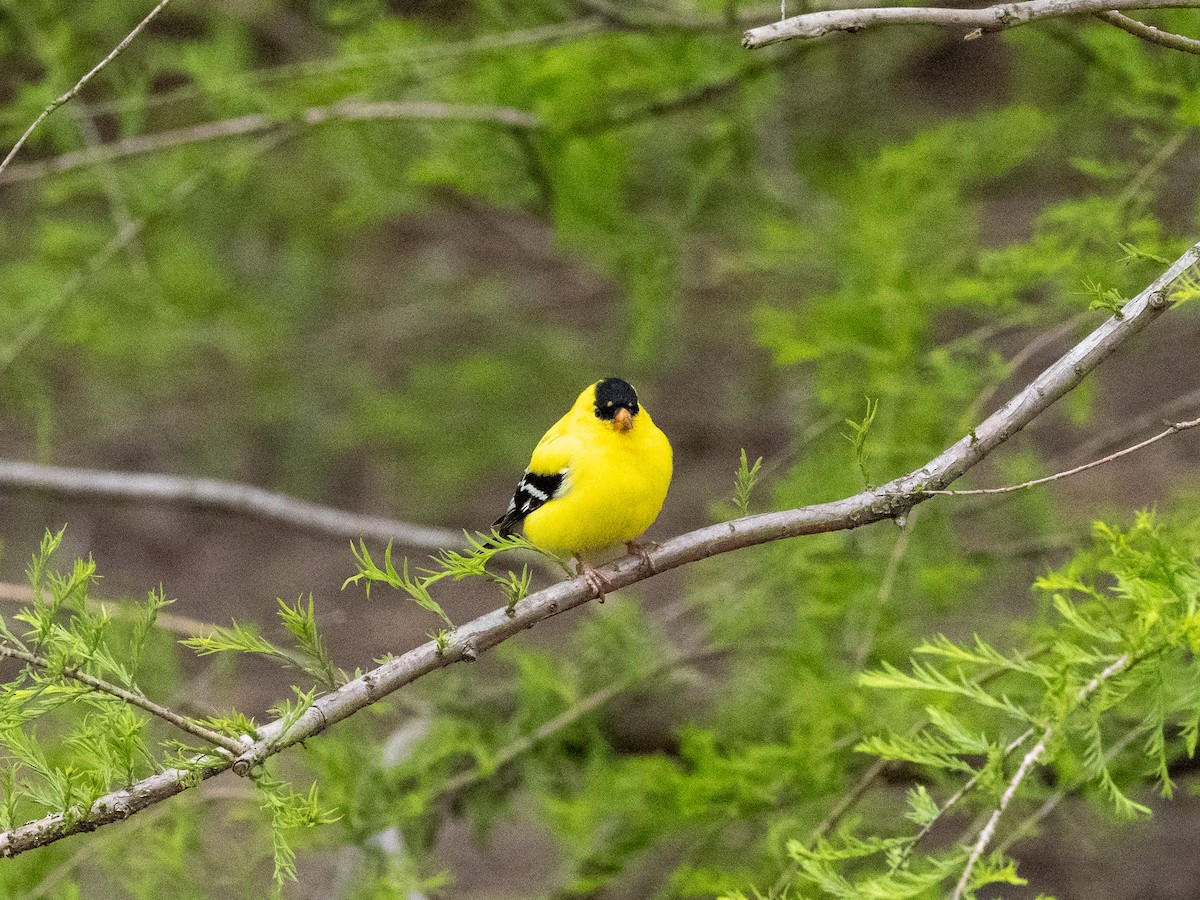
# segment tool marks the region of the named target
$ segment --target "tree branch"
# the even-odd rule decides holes
[[[73,99],[94,76],[120,55],[147,25],[169,4],[170,0],[161,0],[146,16],[105,58],[86,74],[68,91],[50,103],[28,127],[0,164],[1,177],[13,159],[37,127],[53,112]]]
[[[1200,260],[1199,243],[1188,250],[1123,309],[1121,318],[1111,317],[1060,358],[972,432],[921,467],[886,484],[841,500],[789,510],[753,515],[696,530],[667,540],[648,552],[646,561],[629,555],[598,569],[611,593],[673,568],[735,550],[802,535],[851,529],[901,515],[929,497],[928,490],[944,488],[1035,419],[1053,403],[1081,382],[1101,361],[1171,306],[1167,288]],[[12,856],[125,818],[230,768],[243,777],[274,754],[313,736],[427,674],[455,663],[475,661],[478,655],[545,620],[589,602],[596,594],[584,576],[554,584],[527,597],[510,610],[501,607],[452,631],[441,644],[432,640],[367,672],[317,700],[297,718],[273,720],[258,730],[258,739],[233,761],[214,759],[190,774],[174,769],[148,777],[128,789],[112,792],[68,819],[61,811],[0,834],[0,856]]]
[[[894,761],[878,757],[848,792],[842,795],[838,802],[814,830],[808,841],[808,848],[813,849],[840,822],[842,818],[866,793],[870,788],[885,772],[894,769]],[[768,891],[767,900],[778,900],[794,879],[800,868],[800,860],[794,859]],[[961,799],[978,781],[979,773],[959,792],[954,795],[940,808],[939,817]],[[983,686],[1008,673],[1004,668],[997,668],[989,673],[969,680],[975,686]],[[1005,749],[1006,757],[1032,735],[1027,733],[1012,741]],[[929,724],[929,719],[921,719],[909,729],[908,736],[915,736]],[[906,852],[910,852],[915,843],[926,835],[923,829],[913,840]],[[866,736],[858,736],[845,743],[848,747],[858,743]],[[1030,654],[1030,659],[1039,655],[1045,650],[1039,649]]]
[[[909,858],[917,846],[932,830],[938,821],[942,819],[952,809],[976,786],[987,770],[986,766],[981,766],[964,784],[936,809],[936,813],[923,825],[919,831],[905,847],[895,862],[889,866],[890,873],[894,874]],[[1034,729],[1030,728],[1012,740],[1003,750],[1004,760],[1034,735]]]
[[[376,102],[344,102],[306,109],[293,118],[283,118],[262,114],[254,114],[134,137],[68,153],[44,161],[15,166],[0,178],[0,185],[30,180],[93,165],[212,140],[265,132],[299,123],[314,126],[335,122],[395,120],[420,121],[451,121],[494,125],[512,129],[530,130],[542,127],[539,120],[531,114],[514,108],[451,104],[428,101],[380,101]]]
[[[1200,55],[1200,40],[1189,38],[1162,30],[1114,11],[1096,12],[1096,17],[1128,33],[1154,44],[1183,52]]]
[[[799,15],[746,31],[743,37],[743,47],[755,49],[794,38],[815,38],[835,32],[856,33],[868,29],[890,25],[926,25],[969,28],[984,33],[1007,29],[1043,19],[1097,13],[1113,10],[1200,7],[1200,0],[1026,0],[976,9],[921,7],[890,7],[829,10]]]
[[[178,714],[152,701],[140,694],[125,689],[70,666],[58,669],[45,658],[11,646],[0,645],[0,655],[25,662],[53,674],[60,673],[65,677],[79,682],[94,691],[107,694],[124,702],[137,707],[235,756],[246,748],[241,742],[207,728],[187,717]]]
[[[423,526],[376,516],[361,515],[323,506],[246,484],[220,481],[215,479],[157,474],[128,473],[47,466],[21,461],[0,461],[0,488],[30,490],[70,499],[91,498],[138,500],[180,503],[204,509],[214,509],[282,523],[308,530],[345,538],[391,541],[410,548],[436,550],[461,545],[464,540],[460,531]]]

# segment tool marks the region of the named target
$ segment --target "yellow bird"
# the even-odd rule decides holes
[[[638,553],[649,566],[645,550],[633,542],[656,520],[664,502],[672,475],[672,447],[640,402],[633,386],[619,378],[606,378],[585,388],[572,407],[541,439],[505,513],[492,526],[506,537],[522,526],[528,540],[555,555],[576,557],[579,570],[602,599],[607,585],[584,557],[624,542],[631,553]]]

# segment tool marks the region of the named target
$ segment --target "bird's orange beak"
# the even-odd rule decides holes
[[[617,412],[613,420],[613,426],[616,431],[620,433],[628,432],[633,426],[633,417],[630,411],[626,408],[622,407]]]

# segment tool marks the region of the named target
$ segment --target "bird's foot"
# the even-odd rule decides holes
[[[650,574],[654,574],[656,570],[649,554],[651,550],[657,549],[659,545],[655,542],[649,541],[642,543],[634,541],[627,541],[625,545],[629,553],[638,557],[643,568]]]
[[[585,561],[576,559],[577,573],[583,576],[593,591],[598,602],[604,603],[606,594],[613,588],[600,573],[600,572]]]

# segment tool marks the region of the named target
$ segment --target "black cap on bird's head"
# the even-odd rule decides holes
[[[605,422],[611,422],[615,430],[627,433],[633,426],[633,421],[640,409],[636,391],[629,383],[620,378],[610,377],[596,383],[595,390],[594,410],[597,418]]]

